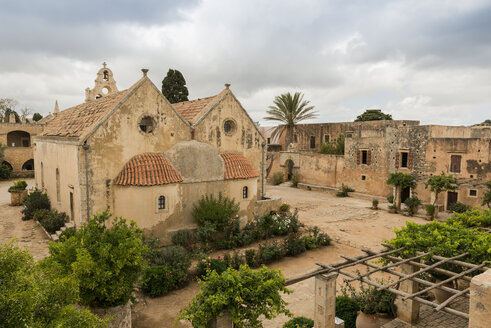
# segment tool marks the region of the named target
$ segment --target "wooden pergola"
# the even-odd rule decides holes
[[[387,290],[396,295],[402,301],[398,306],[398,317],[402,317],[403,320],[412,323],[418,320],[419,312],[419,304],[424,304],[430,307],[435,311],[443,311],[469,320],[469,313],[464,313],[449,306],[460,297],[470,298],[470,287],[461,290],[447,286],[450,282],[455,284],[458,279],[470,282],[473,276],[481,272],[485,272],[487,263],[477,265],[462,261],[470,254],[466,253],[448,258],[431,254],[427,252],[418,252],[412,257],[403,259],[394,255],[406,249],[404,248],[394,249],[392,245],[382,244],[385,248],[377,252],[367,249],[362,249],[365,254],[355,257],[340,255],[344,260],[330,264],[315,263],[320,269],[286,281],[286,286],[291,285],[314,276],[330,276],[334,281],[335,290],[335,278],[340,274],[348,277],[347,282],[359,281],[375,287],[379,290]],[[439,304],[423,298],[424,294],[434,289],[440,289],[452,294],[447,300]],[[383,285],[369,277],[376,272],[384,272],[389,274],[396,279]],[[449,277],[439,282],[433,282],[423,279],[422,275],[430,272],[436,272]],[[361,264],[367,268],[367,272],[363,274],[347,272],[345,269]],[[390,264],[378,265],[372,261],[384,259]],[[446,264],[450,264],[456,269],[451,271],[441,267]],[[331,327],[321,323],[315,327]],[[316,290],[318,284],[316,279]]]

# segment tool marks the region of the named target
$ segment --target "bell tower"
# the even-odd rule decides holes
[[[116,81],[114,80],[112,71],[106,67],[108,63],[104,62],[103,67],[98,71],[96,81],[95,79],[95,84],[93,89],[85,88],[85,100],[86,102],[107,96],[108,95],[113,93],[118,92],[117,86],[116,85]]]

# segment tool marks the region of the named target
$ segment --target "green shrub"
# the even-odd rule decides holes
[[[277,172],[273,175],[272,179],[273,185],[278,185],[284,182],[284,177],[283,173],[279,172]]]
[[[12,169],[7,165],[3,163],[1,163],[0,166],[0,180],[7,180],[11,177]]]
[[[448,209],[450,212],[459,213],[463,213],[469,210],[470,208],[470,207],[460,202],[456,202],[456,203],[451,205]]]
[[[320,246],[326,246],[330,245],[331,241],[331,238],[326,234],[328,233],[322,232],[317,237],[317,245]]]
[[[348,186],[343,184],[342,187],[342,191],[347,193],[350,192],[354,192],[356,191],[352,188]]]
[[[283,326],[283,328],[313,328],[314,326],[314,321],[311,319],[306,318],[301,316],[302,317],[296,317],[286,322]]]
[[[75,235],[76,232],[75,228],[66,228],[61,234],[59,239],[60,241],[64,241],[70,238]]]
[[[417,207],[421,205],[421,202],[418,197],[414,196],[407,198],[404,202],[405,205],[409,208]]]
[[[299,182],[299,179],[298,174],[293,174],[291,178],[291,186],[293,187],[297,187]]]
[[[58,243],[51,243],[49,247],[50,255],[46,260],[52,266],[57,266],[61,272],[75,277],[78,281],[80,296],[80,304],[98,307],[110,307],[124,304],[130,299],[135,283],[139,277],[144,265],[144,256],[147,249],[142,240],[142,232],[133,220],[128,224],[124,218],[115,218],[111,224],[106,224],[111,215],[107,212],[91,217],[88,222],[80,227],[73,237]]]
[[[258,261],[258,255],[256,250],[254,249],[249,249],[245,251],[245,256],[246,264],[249,266],[254,268],[259,266]]]
[[[345,328],[356,328],[356,319],[359,308],[356,300],[348,296],[342,295],[344,296],[336,296],[336,303],[335,307],[336,311],[336,316],[345,321]]]
[[[53,234],[57,231],[61,229],[69,219],[67,215],[63,212],[59,213],[58,211],[54,210],[41,209],[36,211],[35,211],[33,216],[34,220],[38,221],[48,233]]]
[[[341,191],[337,192],[336,195],[338,197],[349,197],[349,192],[353,192],[356,191],[348,186],[345,186],[343,183]]]
[[[377,208],[379,203],[380,202],[376,199],[373,199],[372,202],[372,206],[373,208]]]
[[[427,204],[425,207],[426,214],[433,217],[433,216],[435,213],[436,208],[435,206],[431,204]]]
[[[310,250],[314,249],[318,247],[316,238],[315,238],[311,236],[303,236],[302,238],[302,242],[304,245],[306,249],[306,250]]]
[[[143,293],[152,297],[157,297],[163,295],[169,291],[176,288],[179,283],[174,275],[173,271],[171,267],[166,265],[158,265],[156,266],[151,266],[146,269],[143,275],[142,282],[142,289]]]
[[[363,283],[360,284],[359,290],[356,290],[351,284],[345,283],[347,284],[341,288],[344,297],[348,297],[354,300],[359,310],[366,314],[387,313],[392,313],[392,305],[395,295],[387,290],[379,290],[373,286],[367,286]],[[351,301],[347,301],[349,307],[351,305]],[[383,281],[379,282],[383,285]]]
[[[340,134],[336,140],[337,141],[327,142],[323,143],[320,147],[319,153],[324,154],[344,155],[345,142],[345,138],[344,134]]]
[[[168,266],[173,276],[172,282],[173,281],[175,285],[179,285],[183,283],[187,280],[189,269],[191,265],[191,261],[190,257],[187,252],[183,247],[177,246],[170,246],[160,249],[162,250],[157,251],[150,265],[161,266]]]
[[[395,195],[391,194],[387,196],[387,201],[391,204],[393,204],[394,200],[394,196]]]
[[[193,247],[197,240],[196,239],[196,233],[188,229],[181,229],[172,235],[171,240],[174,245],[181,246],[185,248],[186,250],[191,251]]]
[[[27,187],[27,183],[23,180],[18,180],[14,182],[13,186],[9,187],[8,192],[19,192],[25,190]]]
[[[491,180],[489,181],[488,181],[484,184],[487,188],[488,189],[484,192],[481,204],[481,206],[487,205],[488,208],[490,208],[491,200]],[[0,179],[1,177],[1,172],[0,174]]]
[[[302,253],[306,251],[306,249],[301,237],[302,236],[298,233],[290,233],[283,241],[282,248],[286,249],[286,251],[287,255],[291,256],[295,256]]]
[[[229,266],[235,269],[239,269],[240,265],[246,264],[245,263],[245,259],[240,254],[235,251],[234,250],[234,254],[231,260],[231,264]]]
[[[268,264],[275,261],[282,259],[285,255],[286,253],[285,249],[282,248],[275,243],[271,243],[273,244],[264,244],[266,245],[259,244],[258,254],[259,260],[261,264]]]
[[[461,213],[454,213],[454,215],[445,222],[452,224],[458,222],[466,227],[491,227],[491,210],[481,210],[476,209]]]
[[[196,270],[197,272],[197,276],[203,279],[210,273],[213,272],[220,274],[226,270],[227,269],[227,265],[223,259],[219,256],[217,257],[219,258],[212,258],[210,257],[204,258],[198,261]]]
[[[284,203],[280,206],[279,210],[282,212],[288,212],[290,209],[290,205],[285,203]]]
[[[35,191],[30,192],[28,196],[23,201],[24,205],[24,209],[22,211],[23,216],[22,219],[27,220],[33,219],[34,212],[40,209],[49,209],[51,208],[49,199],[47,194],[37,189],[33,190]]]
[[[271,319],[280,314],[292,315],[286,307],[287,303],[282,298],[280,293],[292,293],[284,285],[286,281],[279,270],[271,270],[264,268],[257,270],[250,269],[246,264],[236,270],[229,268],[220,275],[214,271],[203,280],[199,282],[201,289],[186,308],[182,310],[179,319],[185,319],[190,321],[194,327],[208,327],[209,321],[218,316],[226,309],[231,317],[235,327],[262,327],[259,318]]]

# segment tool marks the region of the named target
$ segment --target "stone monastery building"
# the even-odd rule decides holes
[[[112,72],[105,64],[98,72],[94,89],[86,89],[86,102],[61,111],[47,124],[43,132],[35,140],[36,185],[40,188],[46,190],[53,207],[68,214],[75,224],[79,225],[89,217],[108,209],[115,215],[132,219],[147,232],[151,230],[166,243],[169,239],[169,233],[179,229],[193,227],[192,208],[203,195],[220,193],[234,199],[240,204],[240,216],[243,221],[252,219],[258,195],[264,145],[264,139],[254,123],[230,90],[228,86],[215,96],[171,105],[147,76],[147,70],[143,70],[143,77],[126,90],[118,91]]]

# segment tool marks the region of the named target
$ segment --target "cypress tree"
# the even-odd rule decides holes
[[[175,103],[184,101],[188,101],[188,94],[189,96],[188,90],[186,86],[186,82],[182,74],[177,70],[169,69],[168,73],[162,82],[162,91],[163,95],[167,98],[170,103]]]

